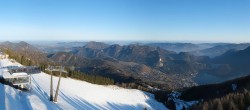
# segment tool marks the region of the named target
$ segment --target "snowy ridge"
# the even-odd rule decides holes
[[[163,104],[158,102],[154,99],[154,95],[149,93],[134,89],[126,89],[115,86],[107,86],[92,84],[87,82],[76,80],[69,78],[61,78],[61,84],[59,93],[58,102],[54,103],[49,101],[50,75],[43,73],[32,75],[32,87],[31,91],[25,92],[15,89],[7,85],[0,84],[0,110],[26,110],[30,109],[41,110],[72,110],[76,109],[87,110],[143,110],[145,107],[149,110],[168,110]],[[1,67],[8,66],[12,66],[19,65],[21,64],[13,63],[8,59],[3,59],[5,60],[0,60]],[[58,77],[54,77],[53,82],[54,92],[55,94],[55,89],[57,85]]]

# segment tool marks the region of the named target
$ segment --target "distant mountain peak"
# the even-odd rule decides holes
[[[2,42],[1,45],[12,45],[13,43],[9,41],[4,41],[6,42]]]
[[[87,48],[96,49],[100,49],[100,50],[105,48],[109,46],[109,45],[102,42],[99,42],[91,41],[89,42],[83,47]]]
[[[31,46],[31,45],[24,41],[20,41],[18,44],[18,45],[27,46]]]

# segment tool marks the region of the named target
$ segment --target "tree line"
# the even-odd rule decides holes
[[[243,92],[231,93],[224,96],[220,98],[216,98],[212,100],[206,101],[197,105],[194,106],[190,109],[193,110],[249,110],[250,108],[250,91],[246,89]]]

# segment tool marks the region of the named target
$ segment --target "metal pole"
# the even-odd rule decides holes
[[[61,79],[62,69],[63,69],[61,65],[59,70],[60,72],[60,73],[57,87],[55,97],[54,102],[57,102],[58,95],[60,83]]]
[[[50,101],[53,101],[53,81],[52,70],[49,70],[51,75],[50,89]],[[49,69],[53,69],[51,68],[49,67]]]

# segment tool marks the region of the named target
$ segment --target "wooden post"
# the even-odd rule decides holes
[[[50,89],[50,101],[53,101],[53,79],[52,70],[49,70],[51,75]],[[49,69],[52,69],[50,66]]]
[[[58,83],[55,96],[54,102],[57,102],[58,95],[60,83],[61,79],[62,69],[63,69],[61,65],[59,69],[60,73]]]

